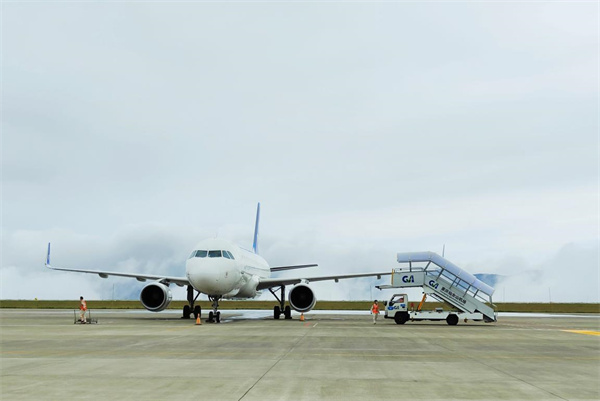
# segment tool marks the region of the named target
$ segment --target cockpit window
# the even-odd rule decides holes
[[[212,258],[218,258],[222,257],[234,260],[235,259],[232,253],[228,251],[224,250],[194,250],[190,256],[190,258],[196,257],[203,258],[207,257]]]
[[[211,258],[223,257],[222,256],[222,251],[220,250],[210,250],[208,253],[208,257]]]

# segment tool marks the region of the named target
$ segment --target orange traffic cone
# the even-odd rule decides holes
[[[200,314],[198,314],[196,319],[196,323],[194,324],[198,325],[201,325],[202,323],[201,324]]]
[[[303,313],[301,313],[300,320],[300,321],[304,321],[305,320],[304,317]]]

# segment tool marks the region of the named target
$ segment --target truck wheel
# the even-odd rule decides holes
[[[399,312],[395,314],[394,319],[396,324],[404,324],[407,320],[408,322],[409,317],[407,312]]]
[[[457,324],[459,320],[458,316],[454,314],[451,314],[447,316],[446,321],[448,325],[457,325]]]

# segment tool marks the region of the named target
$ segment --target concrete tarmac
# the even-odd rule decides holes
[[[168,311],[154,314],[146,311],[91,311],[99,324],[73,325],[73,310],[0,310],[0,399],[5,400],[296,400],[584,400],[600,400],[600,316],[525,317],[500,317],[499,322],[491,324],[472,322],[449,326],[442,322],[410,322],[401,326],[381,316],[375,326],[369,314],[308,313],[302,323],[295,314],[293,321],[273,320],[268,311],[258,312],[223,311],[224,322],[196,326],[194,320],[179,319],[180,312]]]

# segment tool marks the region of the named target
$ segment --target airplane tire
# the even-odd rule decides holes
[[[216,323],[220,323],[221,319],[220,320],[221,315],[219,311],[217,311],[216,314],[215,318],[216,322]]]
[[[275,320],[279,320],[280,318],[281,310],[279,306],[274,306],[274,318]]]
[[[447,316],[446,321],[448,325],[457,325],[457,324],[459,320],[458,316],[454,314],[451,314]]]
[[[191,309],[189,305],[184,305],[183,310],[183,314],[182,318],[186,319],[190,319]]]
[[[214,321],[214,314],[211,310],[211,312],[209,312],[208,322],[211,323],[215,322]]]
[[[293,318],[291,316],[291,308],[289,305],[285,307],[284,313],[285,319],[289,320],[289,319]]]
[[[194,317],[195,319],[199,316],[201,315],[201,307],[198,305],[197,304],[194,308]]]

